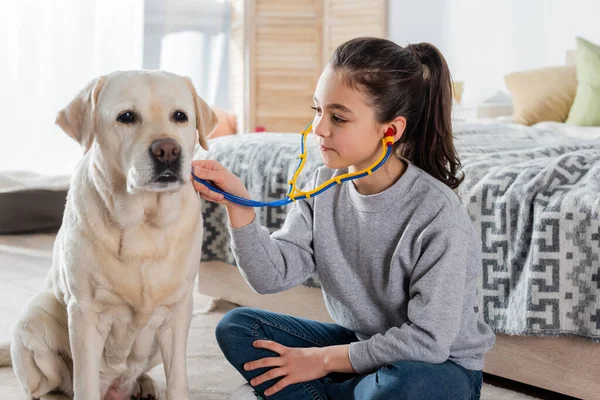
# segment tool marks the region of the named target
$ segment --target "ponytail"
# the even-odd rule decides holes
[[[348,41],[337,48],[330,63],[334,69],[340,70],[349,85],[355,85],[365,92],[379,123],[387,123],[403,115],[408,123],[400,139],[394,146],[398,155],[404,158],[453,189],[457,188],[465,177],[456,175],[461,165],[454,147],[451,122],[452,93],[450,73],[445,59],[436,47],[428,43],[411,44],[404,48],[389,40],[374,38],[359,38]]]
[[[451,119],[452,97],[452,86],[450,73],[446,62],[442,55],[436,47],[428,43],[421,43],[407,46],[407,48],[422,65],[423,97],[421,114],[418,118],[413,128],[419,136],[406,137],[406,141],[400,141],[400,154],[451,188],[456,189],[465,177],[458,177],[457,173],[461,165],[456,153],[453,141]]]

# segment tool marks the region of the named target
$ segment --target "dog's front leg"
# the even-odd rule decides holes
[[[74,400],[100,400],[101,395],[100,390],[100,362],[104,346],[104,340],[99,330],[98,322],[99,324],[100,313],[89,309],[83,309],[81,305],[77,301],[73,300],[68,303],[67,307],[69,326],[69,334],[73,363],[73,378]]]
[[[186,362],[186,354],[188,334],[190,326],[192,313],[192,290],[185,299],[171,308],[171,312],[157,332],[157,336],[163,361],[166,379],[166,390],[165,392],[167,400],[189,400],[189,395]]]

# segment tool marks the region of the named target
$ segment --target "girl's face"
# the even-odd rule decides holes
[[[321,155],[324,163],[328,168],[335,169],[348,168],[350,172],[370,167],[377,159],[381,155],[382,147],[381,141],[384,134],[383,127],[375,121],[373,109],[364,101],[364,96],[361,92],[346,85],[338,74],[328,65],[320,77],[314,95],[314,103],[315,115],[313,123],[313,131],[320,146]]]

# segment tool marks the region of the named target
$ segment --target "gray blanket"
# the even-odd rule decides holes
[[[600,341],[600,131],[568,128],[561,124],[542,124],[532,127],[495,123],[466,123],[454,125],[456,144],[466,177],[459,189],[459,194],[482,240],[482,267],[479,289],[479,305],[484,319],[496,332],[521,335],[579,336]],[[199,151],[196,157],[216,159],[243,179],[253,199],[268,201],[283,198],[288,188],[288,182],[298,163],[300,135],[282,134],[250,134],[212,139],[210,152]],[[219,206],[204,202],[205,232],[203,259],[225,261],[233,264],[224,210]],[[282,226],[288,207],[256,209],[260,222],[273,231]],[[309,156],[299,183],[305,185],[321,162],[314,142],[309,137],[308,144]],[[318,277],[313,277],[306,285],[318,285]]]

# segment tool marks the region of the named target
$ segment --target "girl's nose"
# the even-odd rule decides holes
[[[326,123],[324,123],[322,118],[316,118],[313,122],[313,133],[318,136],[321,137],[328,137],[330,134],[329,130]]]

